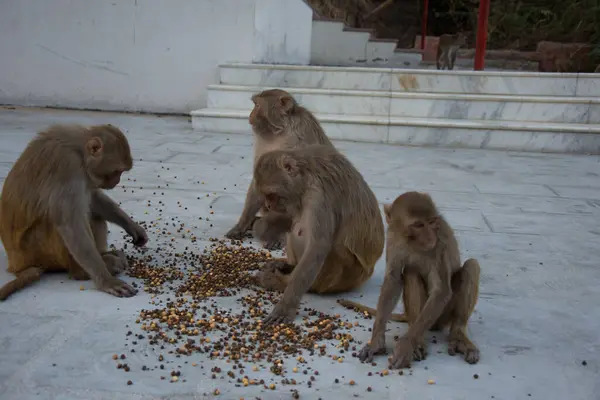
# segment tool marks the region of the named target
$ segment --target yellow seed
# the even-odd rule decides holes
[[[350,380],[349,384],[352,386],[355,385],[355,381],[354,380]]]
[[[270,384],[269,388],[272,390],[275,390],[276,386],[275,384]]]
[[[82,291],[85,290],[84,286],[80,286],[80,290]]]
[[[178,377],[176,376],[172,376],[171,379],[172,382],[176,382],[178,381]]]
[[[297,373],[298,372],[298,368],[296,367],[294,367],[293,370],[293,372]]]
[[[435,383],[435,381],[431,379],[426,382],[430,385],[436,384]]]

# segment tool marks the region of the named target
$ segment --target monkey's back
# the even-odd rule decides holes
[[[377,199],[362,175],[350,161],[333,147],[325,146],[309,146],[301,150],[311,161],[318,172],[318,185],[322,185],[326,203],[334,214],[337,226],[336,241],[350,250],[361,262],[365,268],[372,269],[383,253],[385,238],[385,233],[383,220]]]
[[[49,264],[64,263],[68,254],[60,237],[56,231],[51,216],[50,205],[54,202],[68,201],[68,195],[58,195],[62,193],[68,193],[69,183],[66,178],[69,174],[64,169],[69,167],[73,160],[60,159],[60,142],[39,134],[26,147],[9,172],[5,180],[0,198],[0,237],[9,257],[9,271],[16,272],[29,264],[45,260]],[[65,185],[62,189],[55,189],[60,185]],[[58,175],[66,180],[57,179]]]

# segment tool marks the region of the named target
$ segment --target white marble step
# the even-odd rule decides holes
[[[600,154],[600,125],[519,122],[497,121],[482,121],[374,116],[317,114],[316,115],[328,135],[331,139],[423,146],[434,146],[472,148],[484,148],[505,150]],[[231,109],[207,109],[191,111],[193,129],[201,131],[250,134],[251,130],[248,121],[248,111]]]
[[[324,114],[383,116],[482,120],[525,121],[600,124],[600,97],[563,97],[487,95],[436,93],[419,93],[326,89],[284,88],[296,98],[298,102],[312,111]],[[254,94],[266,89],[266,87],[223,85],[210,85],[208,89],[207,108],[230,109],[241,109],[250,112],[252,105],[250,98]]]
[[[398,92],[453,93],[488,94],[526,96],[600,97],[600,74],[570,73],[545,73],[518,71],[444,71],[421,69],[412,69],[306,66],[228,63],[220,66],[220,83],[229,85],[333,89],[390,91]]]

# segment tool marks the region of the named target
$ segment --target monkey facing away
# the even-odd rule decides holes
[[[103,193],[102,189],[112,189],[118,184],[122,173],[132,168],[132,159],[128,142],[124,134],[116,127],[109,125],[86,127],[75,125],[54,125],[37,135],[28,145],[7,175],[0,199],[0,236],[8,256],[8,271],[16,275],[16,279],[5,284],[0,290],[0,300],[5,300],[8,296],[40,279],[44,271],[67,271],[71,278],[78,280],[92,279],[98,289],[118,297],[131,297],[137,292],[134,288],[114,276],[127,267],[127,261],[122,251],[107,251],[107,222],[115,223],[124,229],[133,239],[134,246],[143,246],[148,240],[145,230],[131,219],[119,206]]]
[[[436,61],[437,70],[442,70],[445,68],[453,70],[457,55],[458,49],[466,44],[467,35],[463,33],[459,33],[454,35],[446,34],[440,36],[437,50]]]
[[[424,360],[428,354],[423,334],[428,330],[440,330],[450,325],[448,354],[462,353],[466,361],[471,364],[479,362],[479,350],[467,335],[467,322],[478,300],[480,268],[477,260],[469,259],[461,267],[458,244],[451,228],[438,212],[434,203],[428,193],[408,192],[398,197],[393,203],[383,206],[388,225],[386,255],[386,273],[379,297],[370,343],[359,352],[359,360],[371,362],[375,354],[385,354],[385,333],[386,325],[399,298],[403,293],[404,314],[395,314],[394,319],[401,321],[407,320],[409,330],[397,341],[391,361],[391,368],[409,367],[412,360]],[[364,307],[357,303],[351,303],[360,309]]]
[[[257,191],[264,200],[266,212],[264,221],[273,221],[277,232],[287,230],[286,243],[286,259],[278,259],[268,262],[257,276],[258,284],[270,290],[283,291],[283,296],[266,319],[265,323],[283,323],[293,321],[302,297],[308,291],[315,293],[337,293],[351,290],[361,285],[372,276],[375,264],[383,252],[385,238],[383,221],[376,198],[362,176],[348,159],[331,146],[315,145],[293,150],[279,150],[263,154],[255,164],[254,177]]]
[[[319,144],[333,146],[318,121],[311,112],[298,104],[291,94],[279,89],[269,89],[252,96],[254,107],[249,117],[249,122],[253,129],[255,141],[254,146],[254,165],[261,155],[269,151],[281,149],[293,149],[313,144]],[[255,190],[253,180],[250,184],[247,192],[243,210],[236,225],[225,234],[226,238],[240,239],[252,228],[262,204]],[[264,246],[269,249],[278,249],[282,247],[283,243],[282,237],[276,235],[272,237],[265,237]],[[258,230],[263,230],[259,225]]]

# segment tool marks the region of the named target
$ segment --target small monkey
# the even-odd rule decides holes
[[[479,291],[480,266],[476,259],[468,259],[461,267],[458,244],[451,228],[438,211],[429,194],[415,192],[408,192],[401,195],[391,204],[384,205],[384,212],[388,226],[386,256],[386,271],[378,302],[371,340],[359,353],[359,360],[371,362],[375,354],[385,353],[385,327],[402,293],[405,314],[396,314],[397,319],[407,319],[409,330],[397,341],[391,361],[391,368],[408,368],[413,360],[424,360],[428,354],[423,334],[428,330],[440,330],[449,325],[450,329],[448,352],[452,355],[461,352],[468,363],[473,364],[479,362],[479,350],[467,336],[467,322],[476,304]]]
[[[454,35],[446,34],[440,36],[436,58],[436,65],[438,70],[443,70],[445,66],[448,70],[453,70],[457,55],[458,49],[466,44],[467,36],[463,33],[459,33]]]
[[[292,150],[278,150],[263,154],[255,164],[254,177],[257,191],[264,203],[266,222],[276,220],[276,231],[287,230],[286,243],[286,259],[277,259],[269,262],[257,275],[257,283],[267,289],[283,292],[283,296],[264,323],[285,323],[293,321],[302,296],[308,291],[321,294],[345,292],[360,286],[372,276],[375,264],[383,252],[385,238],[383,221],[376,198],[362,176],[348,159],[331,146],[314,145]]]
[[[311,112],[298,104],[291,94],[279,89],[269,89],[252,96],[254,107],[249,117],[249,122],[253,129],[255,139],[254,148],[254,165],[262,154],[269,151],[281,149],[293,149],[313,144],[319,144],[333,146],[318,121]],[[243,210],[236,225],[225,234],[226,238],[240,239],[252,228],[261,207],[261,203],[255,189],[253,180],[250,184],[247,192]],[[283,237],[275,235],[264,236],[264,247],[272,250],[283,248]],[[262,231],[262,227],[258,225],[257,230]]]
[[[5,284],[0,290],[0,300],[4,300],[13,293],[39,280],[44,271],[67,271],[72,279],[81,280],[92,279],[99,290],[120,297],[131,297],[137,292],[134,288],[114,276],[127,267],[127,260],[123,251],[107,251],[107,222],[115,223],[124,229],[133,239],[134,246],[144,246],[148,240],[145,230],[135,222],[113,201],[101,189],[113,189],[120,181],[122,173],[132,168],[132,159],[129,144],[121,130],[111,124],[86,127],[75,125],[53,125],[33,138],[7,175],[0,199],[0,237],[8,255],[8,271],[16,275],[16,279]]]

